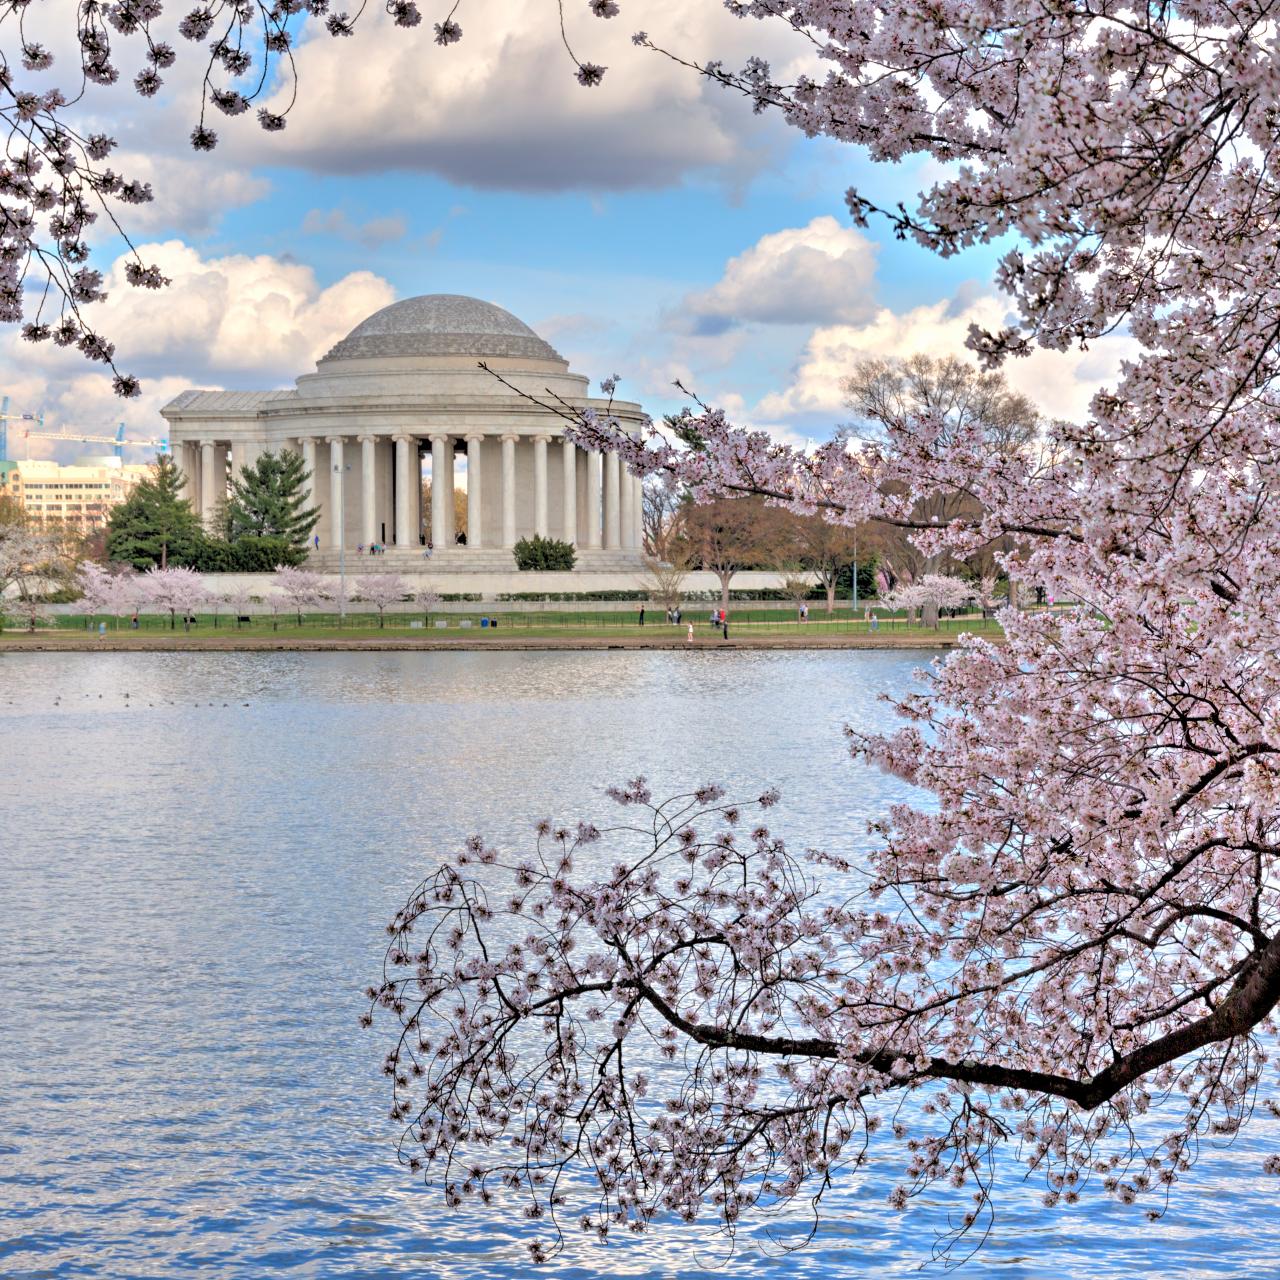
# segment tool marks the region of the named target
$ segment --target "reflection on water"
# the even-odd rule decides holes
[[[919,658],[883,653],[19,654],[0,658],[0,759],[7,803],[0,856],[0,1276],[513,1277],[526,1275],[526,1224],[514,1214],[446,1211],[394,1164],[377,1041],[356,1028],[360,990],[382,958],[382,926],[435,857],[477,830],[502,843],[523,841],[537,816],[608,817],[602,787],[643,770],[659,794],[711,778],[748,797],[775,782],[785,798],[773,825],[793,844],[857,850],[869,822],[908,789],[848,761],[839,726],[884,723],[880,692],[904,689]],[[1277,1135],[1260,1124],[1233,1147],[1207,1153],[1161,1225],[1094,1197],[1075,1209],[1046,1210],[1015,1181],[1002,1198],[995,1238],[967,1271],[1011,1277],[1273,1274],[1280,1224],[1258,1150]],[[928,1214],[895,1215],[883,1205],[889,1173],[875,1169],[832,1200],[819,1239],[802,1254],[778,1257],[761,1231],[742,1234],[731,1261],[708,1234],[667,1224],[640,1241],[574,1242],[553,1269],[556,1277],[907,1275],[929,1252]]]

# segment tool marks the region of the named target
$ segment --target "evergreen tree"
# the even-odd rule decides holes
[[[107,521],[106,553],[109,559],[129,563],[140,570],[155,566],[167,568],[171,559],[184,563],[196,553],[203,536],[199,519],[181,492],[187,480],[170,455],[160,454],[153,465],[152,475],[140,482],[126,501],[114,508]]]
[[[278,455],[269,451],[262,454],[253,465],[242,468],[239,476],[233,478],[231,496],[226,505],[227,537],[233,542],[246,536],[279,538],[296,550],[304,549],[320,516],[319,508],[306,506],[309,495],[307,487],[311,479],[300,454],[283,449]]]

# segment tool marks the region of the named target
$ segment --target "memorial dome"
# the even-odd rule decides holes
[[[563,363],[563,358],[528,326],[502,307],[470,297],[446,293],[412,297],[394,303],[370,315],[325,354],[323,361],[462,355],[470,357],[499,357]]]

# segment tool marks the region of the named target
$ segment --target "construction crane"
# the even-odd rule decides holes
[[[8,450],[8,422],[13,421],[24,421],[35,422],[39,427],[43,428],[44,418],[43,412],[36,414],[29,413],[11,414],[9,410],[10,404],[10,398],[6,395],[0,401],[0,461],[10,460]]]
[[[29,441],[33,437],[55,441],[72,441],[82,443],[111,444],[115,458],[122,459],[125,445],[144,447],[157,446],[161,451],[168,452],[168,438],[149,438],[145,439],[133,438],[126,440],[124,423],[119,423],[114,436],[89,432],[83,433],[65,429],[50,431],[28,429],[23,432],[27,445],[28,458],[30,454]],[[42,415],[40,425],[43,425]]]

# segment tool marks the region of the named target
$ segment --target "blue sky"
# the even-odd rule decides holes
[[[96,428],[123,417],[135,434],[156,434],[159,406],[184,386],[286,386],[365,315],[395,298],[434,292],[468,293],[503,305],[533,326],[593,381],[617,371],[626,394],[657,415],[682,403],[670,382],[679,376],[740,419],[792,438],[822,438],[843,418],[838,379],[862,356],[961,350],[969,322],[1001,323],[1004,312],[990,285],[997,252],[983,248],[944,262],[874,224],[863,234],[851,228],[843,195],[852,184],[883,205],[906,199],[939,173],[928,160],[873,167],[856,150],[802,135],[626,38],[639,24],[697,58],[765,53],[783,70],[805,56],[788,32],[732,19],[715,0],[632,0],[614,23],[570,20],[573,40],[610,68],[602,87],[579,88],[543,0],[468,0],[461,44],[442,51],[430,39],[430,0],[422,28],[399,34],[375,12],[351,41],[314,35],[299,48],[300,100],[284,134],[264,135],[248,116],[222,125],[223,143],[211,156],[195,156],[184,144],[195,109],[193,82],[180,63],[167,94],[145,105],[119,89],[97,92],[89,108],[121,140],[120,169],[152,180],[158,199],[126,223],[144,259],[158,261],[175,282],[168,292],[141,297],[115,279],[99,324],[117,343],[117,363],[147,380],[142,400],[122,406],[82,360],[8,339],[0,350],[0,379],[18,409],[45,410],[49,424]],[[1085,357],[1034,357],[1010,374],[1052,413],[1082,413],[1089,387],[1114,369],[1113,353]],[[122,252],[123,243],[105,238],[96,246],[104,269]]]

